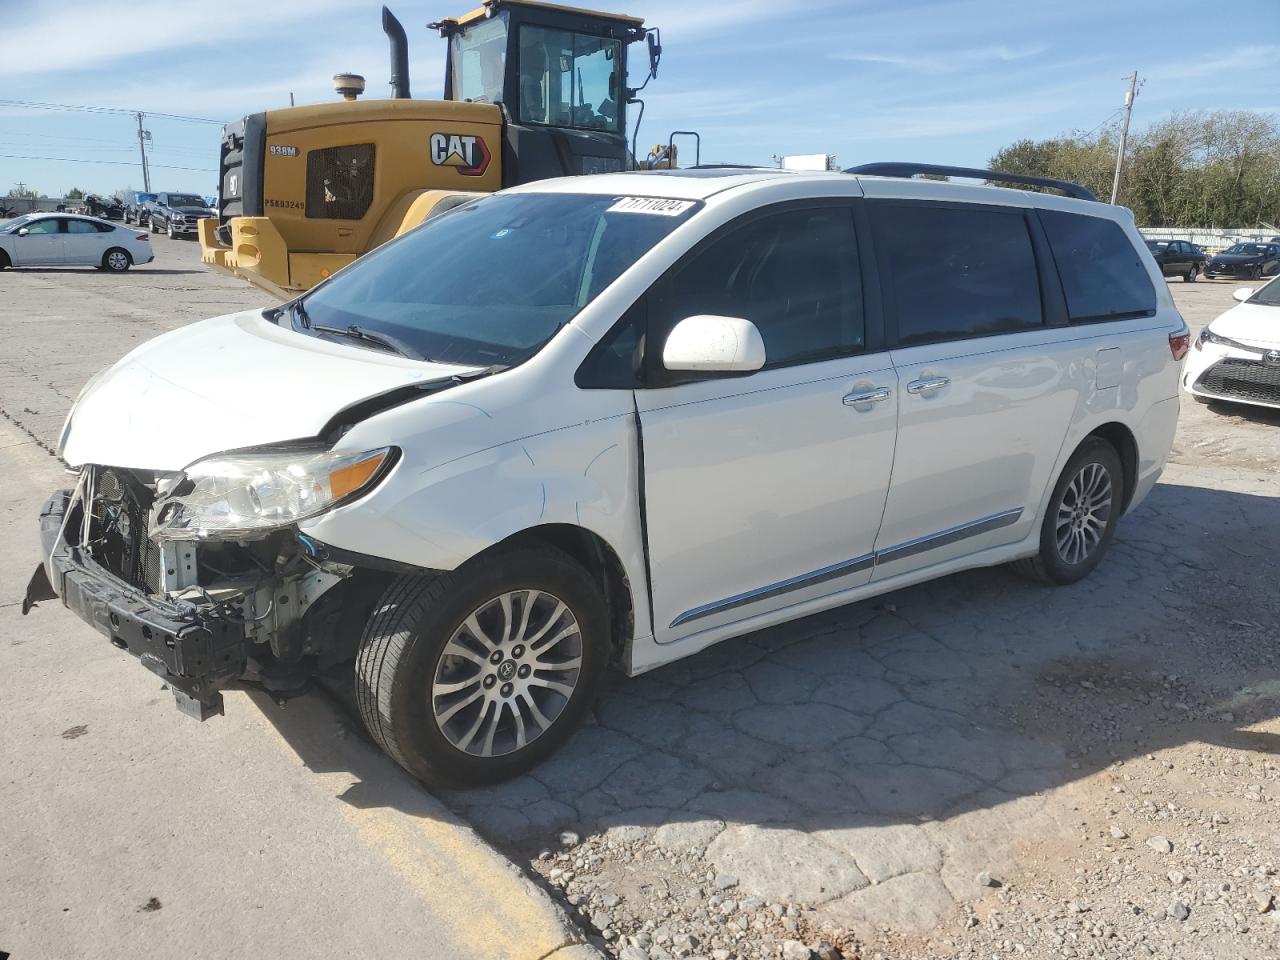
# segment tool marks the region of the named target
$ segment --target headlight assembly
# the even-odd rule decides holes
[[[190,465],[166,495],[158,499],[151,515],[150,536],[168,540],[217,539],[256,539],[279,528],[317,515],[368,492],[392,464],[397,450],[391,447],[344,454],[316,446],[214,455]]]
[[[1248,346],[1213,332],[1207,325],[1200,333],[1196,343],[1197,349],[1202,349],[1205,342],[1249,352],[1260,353],[1258,348]]]

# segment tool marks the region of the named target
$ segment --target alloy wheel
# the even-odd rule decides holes
[[[1100,545],[1106,532],[1113,505],[1113,484],[1109,471],[1102,463],[1091,462],[1084,465],[1067,486],[1058,505],[1055,533],[1058,552],[1063,561],[1073,565],[1086,561]]]
[[[522,749],[548,731],[565,709],[577,686],[582,667],[583,639],[576,616],[562,600],[543,590],[516,590],[487,601],[463,620],[443,649],[430,690],[432,714],[439,729],[456,749],[473,756],[496,757]]]
[[[127,269],[129,262],[127,255],[120,251],[113,251],[107,255],[107,264],[112,270],[119,271],[123,271]]]

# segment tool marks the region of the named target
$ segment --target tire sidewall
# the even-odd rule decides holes
[[[1059,477],[1048,505],[1042,526],[1040,542],[1040,559],[1051,581],[1060,584],[1074,583],[1089,575],[1098,565],[1107,552],[1114,535],[1123,507],[1124,475],[1120,457],[1110,443],[1098,437],[1089,437],[1074,453]],[[1069,564],[1059,555],[1056,537],[1056,515],[1065,491],[1070,482],[1087,463],[1101,463],[1109,474],[1112,485],[1112,509],[1101,541],[1089,557],[1079,564]]]
[[[468,564],[456,571],[457,581],[440,602],[428,606],[411,630],[410,648],[401,660],[393,681],[390,715],[392,731],[405,765],[419,778],[435,784],[480,785],[509,778],[541,762],[562,745],[575,730],[598,693],[610,654],[609,616],[597,585],[583,569],[567,556],[553,550],[527,550]],[[550,729],[522,750],[494,758],[473,757],[458,750],[444,737],[433,716],[430,689],[444,647],[463,620],[481,605],[506,592],[527,588],[545,590],[566,603],[576,618],[582,632],[583,664],[574,693]]]

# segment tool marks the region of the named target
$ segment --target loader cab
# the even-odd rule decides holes
[[[504,187],[551,177],[620,171],[628,167],[626,105],[634,91],[628,89],[626,64],[628,44],[647,38],[642,18],[578,10],[526,0],[487,0],[484,6],[464,16],[433,24],[448,41],[444,99],[500,105],[505,121],[502,170]],[[649,34],[649,74],[654,72],[660,48]]]

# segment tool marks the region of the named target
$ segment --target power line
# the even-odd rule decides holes
[[[71,158],[0,154],[0,159],[14,159],[33,160],[53,162],[69,162],[112,165],[136,166],[135,162],[128,161],[83,159]],[[148,164],[158,168],[187,171],[217,173],[215,168],[201,168],[160,164]]]
[[[35,109],[110,114],[137,115],[140,111],[120,108],[86,105],[73,105],[22,100],[0,99],[0,106],[11,106]],[[223,125],[226,121],[207,118],[146,111],[142,111],[146,116],[181,121]]]

